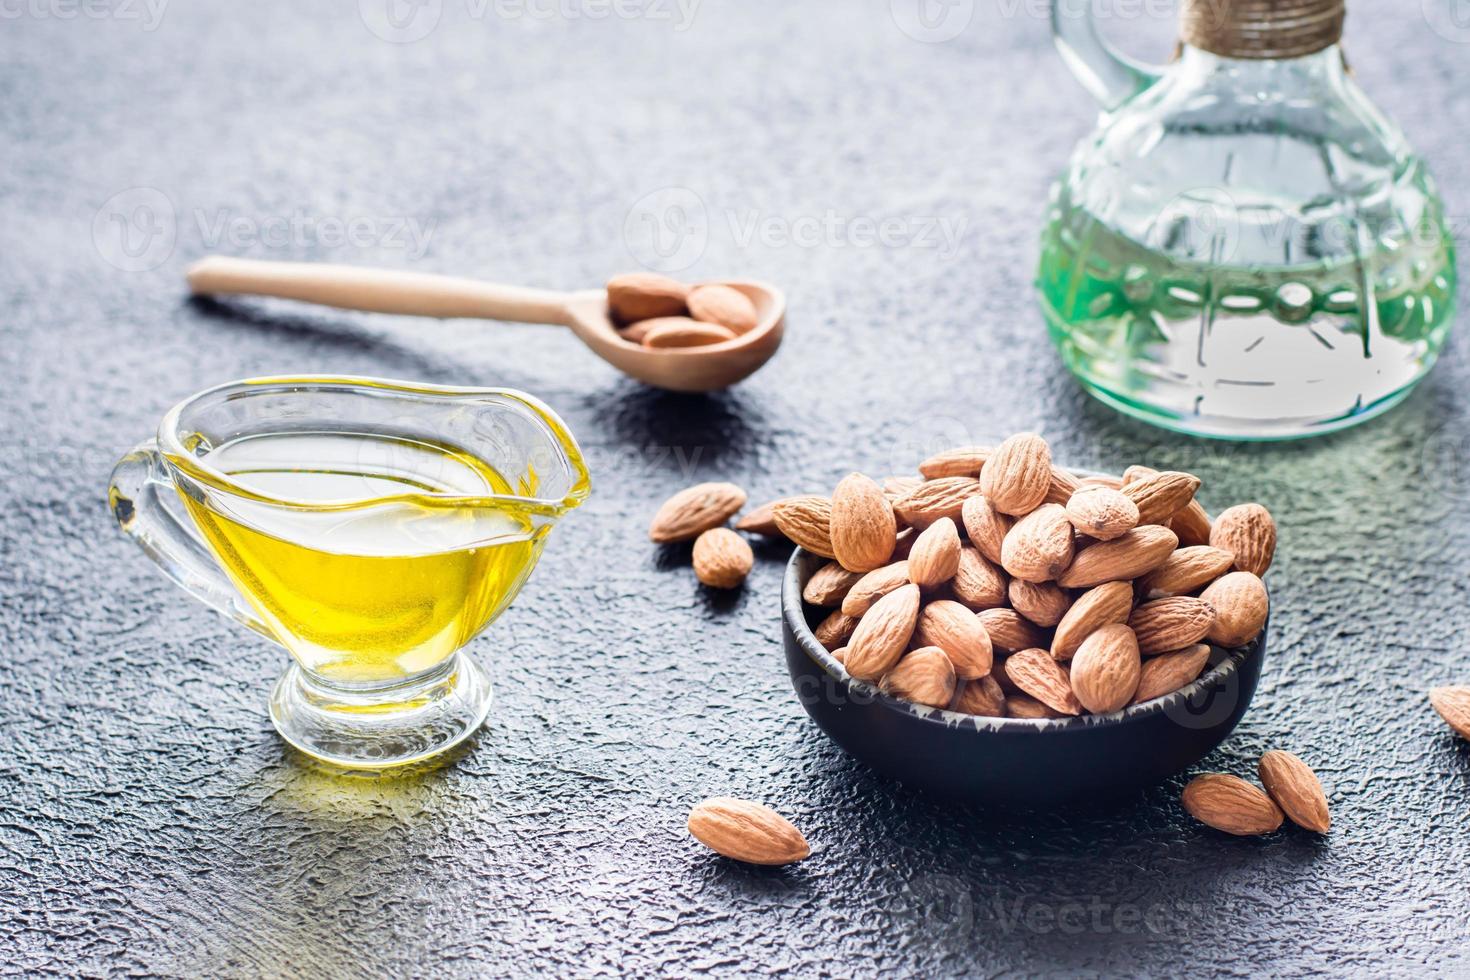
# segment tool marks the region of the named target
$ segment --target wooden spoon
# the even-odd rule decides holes
[[[276,262],[211,256],[194,263],[186,273],[194,294],[260,295],[299,300],[345,309],[446,318],[470,317],[566,326],[597,355],[627,375],[651,386],[682,392],[703,392],[726,388],[748,377],[774,354],[783,336],[785,304],[783,293],[767,283],[744,280],[720,281],[744,293],[757,308],[758,325],[735,339],[701,347],[649,349],[622,338],[609,317],[604,289],[567,293],[489,283],[471,279],[332,264]]]

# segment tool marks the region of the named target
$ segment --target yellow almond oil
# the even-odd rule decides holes
[[[212,448],[202,460],[260,498],[209,492],[203,502],[181,492],[186,507],[234,584],[306,669],[338,682],[370,684],[403,678],[435,667],[473,637],[512,600],[537,560],[549,524],[537,529],[529,509],[514,498],[535,493],[522,476],[515,488],[491,466],[464,451],[427,442],[372,434],[296,432],[243,437]]]

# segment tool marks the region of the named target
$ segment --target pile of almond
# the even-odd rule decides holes
[[[809,604],[831,610],[815,629],[816,636],[854,678],[876,683],[889,694],[909,701],[975,715],[1046,718],[1108,713],[1165,695],[1192,683],[1208,665],[1213,645],[1233,649],[1254,640],[1267,620],[1268,596],[1261,578],[1275,554],[1276,528],[1268,512],[1257,503],[1231,507],[1212,521],[1194,497],[1201,481],[1189,474],[1132,467],[1121,477],[1078,478],[1053,464],[1047,442],[1024,432],[995,447],[967,447],[938,454],[919,465],[919,476],[889,478],[882,485],[856,472],[842,480],[830,496],[792,496],[758,509],[735,526],[754,531],[777,531],[809,551],[833,560],[812,575],[802,595]]]
[[[691,286],[668,277],[649,273],[630,273],[613,277],[606,285],[610,315],[622,338],[649,348],[673,348],[702,346],[727,341],[754,328],[759,320],[755,305],[745,294],[730,286],[715,284]]]

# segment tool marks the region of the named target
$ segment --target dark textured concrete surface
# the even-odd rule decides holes
[[[907,3],[704,0],[687,26],[672,2],[597,21],[592,0],[553,6],[427,0],[394,37],[372,1],[88,5],[31,0],[0,5],[0,652],[0,965],[17,974],[288,976],[749,973],[1464,974],[1470,970],[1470,745],[1454,741],[1425,702],[1428,685],[1470,680],[1470,545],[1465,333],[1408,403],[1360,430],[1313,442],[1256,447],[1191,442],[1118,419],[1060,376],[1028,286],[1047,183],[1094,114],[1052,50],[1034,4],[981,2],[953,39],[917,42]],[[1331,836],[1231,840],[1191,822],[1176,804],[1181,778],[1120,809],[1010,819],[914,796],[846,758],[810,724],[787,684],[779,640],[780,549],[766,549],[745,591],[726,597],[697,587],[683,551],[651,548],[645,524],[659,499],[695,478],[735,479],[756,498],[830,486],[848,470],[902,471],[933,446],[988,438],[1038,427],[1067,461],[1109,469],[1135,460],[1194,469],[1211,508],[1258,498],[1280,517],[1272,653],[1252,712],[1203,767],[1247,774],[1263,748],[1287,746],[1318,765],[1335,810]],[[237,376],[323,371],[525,388],[552,403],[584,441],[595,470],[595,497],[559,529],[520,601],[472,647],[493,672],[499,701],[478,745],[454,766],[402,780],[342,780],[285,753],[264,712],[282,652],[188,600],[115,530],[102,499],[110,463],[186,394]],[[675,398],[626,383],[557,329],[329,313],[274,302],[191,304],[182,290],[183,265],[210,250],[272,258],[352,261],[573,289],[655,259],[643,220],[666,218],[661,246],[688,277],[746,274],[781,282],[791,293],[789,341],[765,372],[721,397]],[[1461,235],[1470,209],[1470,38],[1447,3],[1352,3],[1348,46],[1359,78],[1432,162]],[[687,806],[715,792],[767,799],[806,830],[815,855],[786,872],[755,871],[711,857],[684,833]],[[1154,57],[1168,50],[1169,25],[1145,4],[1118,4],[1110,29]],[[862,222],[892,218],[908,229],[880,245],[862,239]],[[351,241],[332,241],[332,222],[355,223]],[[428,243],[392,231],[414,221]]]

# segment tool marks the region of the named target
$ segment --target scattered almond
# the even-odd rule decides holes
[[[933,523],[921,533],[911,549],[908,561],[909,580],[923,589],[932,589],[950,580],[958,570],[960,558],[961,546],[955,523],[951,518],[944,517]]]
[[[1430,689],[1429,698],[1433,707],[1457,734],[1462,738],[1470,740],[1470,686],[1447,686]]]
[[[843,567],[855,572],[868,572],[889,562],[896,543],[897,525],[893,508],[876,482],[859,473],[852,473],[838,484],[831,497],[830,538],[836,558]]]
[[[993,664],[993,651],[990,637],[976,615],[960,603],[952,600],[935,600],[924,605],[917,618],[913,639],[914,644],[942,649],[951,662],[957,676],[966,680],[979,678],[989,674]]]
[[[1282,811],[1263,790],[1233,775],[1211,773],[1195,777],[1184,789],[1182,799],[1185,809],[1199,821],[1215,829],[1238,836],[1261,835],[1277,830],[1285,819]]]
[[[753,567],[754,555],[749,543],[736,532],[727,528],[721,527],[703,531],[693,545],[692,562],[696,576],[700,582],[713,588],[730,589],[740,586]]]
[[[1258,775],[1266,791],[1277,806],[1297,825],[1320,834],[1326,834],[1331,826],[1327,799],[1319,780],[1311,768],[1297,756],[1284,750],[1270,750],[1262,756],[1258,765]]]
[[[1215,620],[1215,610],[1208,602],[1197,598],[1180,596],[1159,599],[1139,605],[1128,618],[1128,625],[1136,635],[1140,650],[1144,656],[1182,649],[1202,639],[1210,632]]]
[[[1142,703],[1177,691],[1197,680],[1209,661],[1210,647],[1203,643],[1149,658],[1143,662],[1138,688],[1133,699],[1133,703]]]
[[[722,525],[746,503],[746,494],[742,489],[731,483],[710,482],[699,484],[681,491],[670,498],[662,505],[652,521],[649,532],[651,540],[657,543],[666,543],[692,540],[705,531]]]
[[[1003,541],[1001,564],[1010,575],[1031,582],[1053,581],[1064,572],[1073,560],[1074,532],[1064,507],[1054,504],[1043,504],[1016,522]]]
[[[1023,515],[1032,511],[1045,500],[1051,483],[1051,460],[1049,447],[1043,438],[1033,433],[1023,433],[1012,436],[1001,443],[987,461],[980,474],[980,490],[999,512],[1011,515]]]
[[[864,680],[877,680],[889,671],[903,653],[913,633],[919,609],[920,593],[919,586],[908,584],[882,597],[863,615],[848,644],[847,671],[854,677]]]
[[[933,646],[917,649],[903,656],[895,667],[881,680],[880,687],[886,692],[910,702],[938,708],[946,708],[953,698],[956,684],[955,671],[944,651]]]
[[[718,284],[709,284],[694,287],[688,292],[686,303],[693,319],[723,326],[737,335],[746,333],[758,324],[758,314],[754,303],[742,292],[732,287]]]
[[[772,866],[794,863],[809,856],[810,849],[803,835],[787,820],[768,807],[758,803],[727,797],[715,797],[701,802],[690,811],[687,822],[690,833],[703,844],[722,856],[747,863]]]
[[[1210,545],[1235,554],[1235,568],[1262,577],[1272,563],[1276,546],[1277,534],[1275,523],[1268,511],[1259,504],[1250,503],[1228,508],[1215,518],[1210,534]]]
[[[1269,597],[1262,580],[1252,573],[1237,571],[1221,577],[1203,591],[1199,598],[1214,608],[1216,616],[1207,635],[1210,642],[1229,648],[1238,647],[1254,640],[1264,626],[1269,610]]]
[[[823,557],[835,558],[830,535],[830,527],[832,507],[830,498],[812,495],[804,495],[781,499],[775,503],[773,513],[776,524],[783,535],[802,548]]]
[[[1044,650],[1035,648],[1019,651],[1006,659],[1004,666],[1006,674],[1019,689],[1051,708],[1066,715],[1078,715],[1084,708],[1073,691],[1068,673]]]
[[[1079,488],[1066,502],[1066,514],[1072,525],[1080,532],[1100,541],[1112,540],[1133,529],[1139,522],[1139,511],[1134,501],[1120,491],[1104,486],[1087,486]]]
[[[1078,702],[1089,711],[1100,714],[1117,711],[1131,703],[1139,683],[1142,663],[1139,644],[1132,629],[1123,624],[1110,624],[1092,633],[1080,646],[1071,661],[1069,676],[1072,690]],[[1055,663],[1049,655],[1048,662]]]

